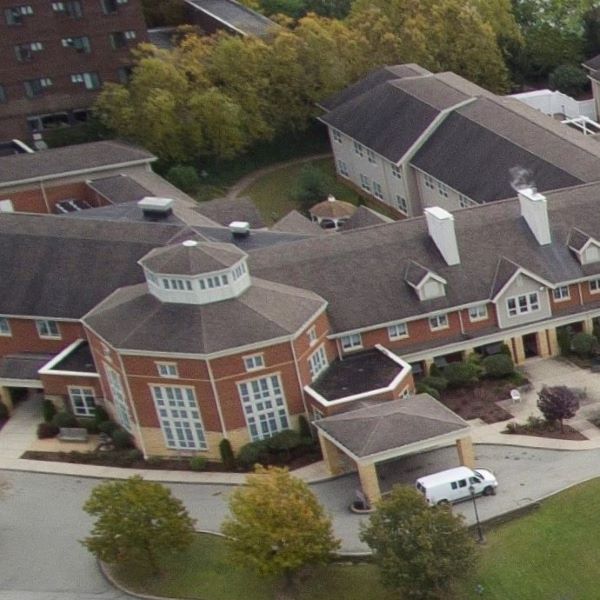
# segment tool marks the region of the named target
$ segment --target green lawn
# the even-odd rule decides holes
[[[131,570],[116,571],[114,575],[131,590],[155,595],[207,600],[274,600],[276,596],[276,586],[272,580],[265,580],[246,570],[228,563],[226,546],[223,538],[199,533],[191,549],[183,555],[165,561],[163,578],[150,580],[145,573],[137,573]],[[362,564],[358,565],[338,565],[314,570],[309,577],[303,579],[298,600],[364,600],[368,598],[391,600],[398,597],[386,594],[379,583],[377,571],[373,565]]]
[[[282,217],[293,209],[299,209],[298,203],[292,197],[296,181],[304,164],[297,164],[279,169],[262,177],[240,194],[242,196],[248,196],[256,203],[266,224],[271,224]],[[358,205],[359,196],[352,190],[336,180],[333,159],[321,159],[309,162],[325,173],[329,182],[328,189],[337,199],[347,201]]]
[[[544,502],[540,508],[524,516],[486,532],[486,544],[480,547],[481,556],[477,571],[457,592],[454,598],[462,600],[488,599],[494,600],[597,600],[600,596],[600,478],[571,489]],[[199,534],[193,547],[184,557],[169,560],[165,565],[165,577],[158,581],[147,581],[129,572],[126,578],[120,573],[121,580],[134,589],[152,594],[211,600],[274,600],[274,582],[261,580],[251,573],[227,563],[225,543],[221,538]],[[353,565],[335,565],[317,570],[302,582],[298,600],[392,600],[400,600],[399,596],[384,591],[379,583],[376,567],[368,564]],[[484,586],[482,595],[475,591],[477,583]]]

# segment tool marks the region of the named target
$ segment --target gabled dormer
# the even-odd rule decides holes
[[[404,278],[407,283],[415,290],[418,296],[421,301],[434,299],[442,297],[446,295],[446,289],[447,281],[443,278],[418,263],[414,261],[410,260],[407,265]]]
[[[567,244],[569,249],[573,251],[579,261],[582,265],[600,262],[600,242],[596,239],[577,228],[573,228],[570,232]]]
[[[144,270],[149,292],[163,302],[194,304],[206,304],[237,297],[249,288],[251,282],[247,264],[247,254],[231,244],[186,240],[179,244],[153,250],[139,261]]]

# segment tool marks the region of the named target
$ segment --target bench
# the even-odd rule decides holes
[[[75,427],[64,427],[60,428],[58,437],[60,441],[69,442],[87,442],[89,438],[88,432],[85,428]]]

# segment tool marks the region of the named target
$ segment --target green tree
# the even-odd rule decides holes
[[[475,544],[472,537],[464,526],[462,517],[454,514],[446,507],[440,506],[429,507],[420,492],[408,486],[395,486],[390,494],[380,502],[366,525],[361,525],[360,539],[367,543],[372,550],[374,559],[380,570],[382,581],[387,587],[398,590],[404,598],[424,599],[429,600],[446,598],[453,585],[472,571],[476,560]]]
[[[194,532],[194,520],[190,518],[181,501],[173,497],[170,490],[161,484],[145,481],[138,475],[122,481],[107,481],[95,487],[83,508],[89,514],[97,518],[89,537],[82,542],[97,558],[108,563],[134,563],[149,566],[153,574],[159,571],[158,559],[162,554],[182,551],[191,544]]]
[[[238,564],[244,565],[263,575],[285,576],[287,583],[291,584],[294,574],[305,565],[322,564],[328,562],[339,546],[339,541],[334,538],[329,517],[325,513],[306,483],[290,475],[286,469],[258,467],[254,474],[248,476],[246,486],[236,489],[231,496],[230,503],[231,516],[223,523],[221,530],[228,538],[233,560]]]

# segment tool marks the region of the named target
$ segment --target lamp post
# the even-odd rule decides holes
[[[475,490],[472,484],[469,489],[473,503],[476,522],[478,534],[478,540],[477,538],[478,543],[482,543],[485,541],[482,530],[477,507],[475,495]]]

